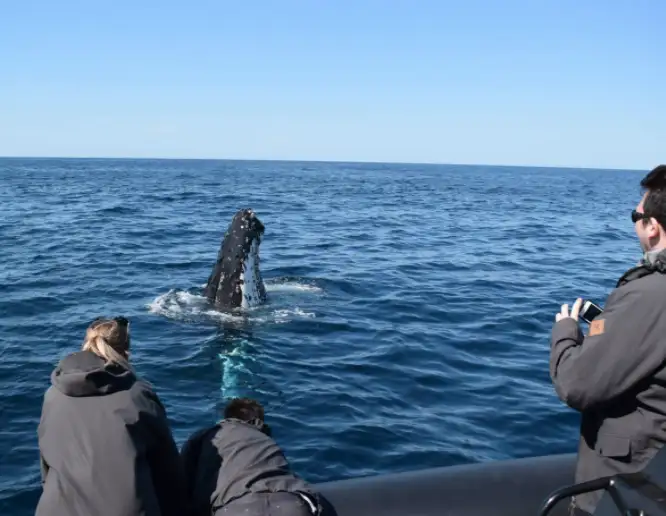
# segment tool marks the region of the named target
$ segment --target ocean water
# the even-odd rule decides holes
[[[192,432],[215,421],[226,397],[251,394],[265,403],[269,423],[297,472],[313,482],[422,468],[575,451],[579,416],[558,401],[548,377],[549,333],[559,306],[583,295],[602,303],[618,277],[641,257],[629,213],[640,197],[639,182],[645,171],[626,171],[464,166],[173,160],[39,159],[0,159],[0,396],[0,506],[3,514],[32,515],[40,490],[36,431],[49,374],[61,356],[79,348],[87,324],[97,315],[124,315],[132,319],[133,359],[140,373],[153,382],[166,407],[178,445]],[[253,207],[267,228],[260,256],[270,302],[239,318],[212,311],[200,294],[232,215],[242,207]]]

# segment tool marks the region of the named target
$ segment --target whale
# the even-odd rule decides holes
[[[216,309],[225,310],[250,309],[265,303],[267,298],[265,285],[261,274],[259,252],[265,229],[264,225],[250,207],[237,211],[234,215],[222,240],[215,263],[204,287],[204,295],[207,299]]]

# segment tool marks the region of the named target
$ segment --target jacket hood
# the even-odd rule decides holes
[[[137,379],[133,372],[117,364],[106,364],[104,359],[89,351],[80,351],[71,354],[62,359],[51,374],[51,382],[53,386],[65,395],[74,397],[95,396],[101,396],[129,389]]]

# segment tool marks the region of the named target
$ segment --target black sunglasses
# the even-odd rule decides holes
[[[640,212],[639,213],[636,209],[632,210],[631,218],[634,223],[638,222],[639,220],[648,219],[650,218],[650,216]]]
[[[96,326],[101,323],[105,321],[112,320],[116,322],[121,326],[126,327],[130,324],[129,323],[128,319],[122,316],[119,316],[111,318],[103,317],[98,317],[93,320],[91,324],[92,327]]]

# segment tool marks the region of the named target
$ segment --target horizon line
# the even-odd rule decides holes
[[[574,170],[584,170],[642,172],[648,172],[652,169],[587,166],[579,166],[569,165],[565,166],[553,165],[504,164],[500,163],[495,164],[485,163],[461,163],[426,161],[421,162],[413,161],[387,161],[365,160],[321,159],[267,158],[238,158],[186,157],[152,157],[144,156],[140,157],[124,156],[67,156],[63,155],[43,156],[0,155],[0,159],[17,160],[90,160],[163,161],[214,161],[247,162],[307,163],[328,164],[401,165],[434,166],[496,167],[515,168],[555,169]]]

